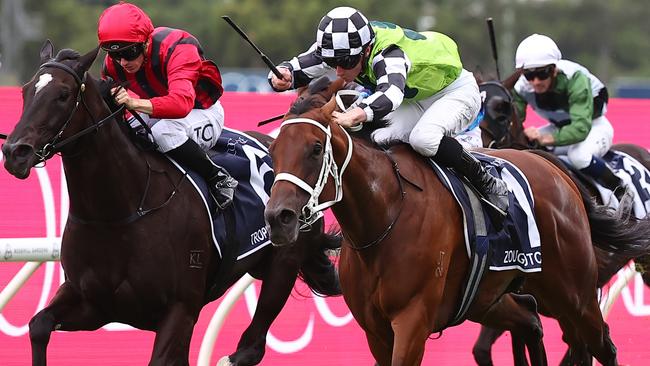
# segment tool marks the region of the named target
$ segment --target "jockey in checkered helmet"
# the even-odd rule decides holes
[[[337,7],[328,12],[321,20],[318,26],[316,41],[317,47],[316,54],[323,59],[335,59],[354,58],[358,59],[361,55],[363,50],[374,41],[375,35],[373,30],[368,20],[362,13],[355,9],[350,7]]]
[[[418,32],[387,21],[369,21],[362,13],[352,7],[337,7],[328,12],[319,22],[315,41],[308,50],[277,66],[282,78],[269,72],[269,84],[277,91],[293,89],[308,85],[310,81],[334,71],[337,77],[349,83],[355,81],[370,92],[363,96],[359,93],[352,106],[343,105],[342,110],[332,112],[332,122],[352,130],[361,129],[363,123],[387,119],[389,124],[372,132],[371,139],[378,144],[399,140],[410,144],[417,153],[432,158],[442,165],[450,167],[466,177],[487,199],[503,215],[508,209],[508,187],[504,182],[488,173],[477,159],[466,150],[465,146],[480,146],[480,130],[474,122],[479,114],[481,99],[476,81],[471,73],[463,68],[455,42],[445,34],[432,31]]]

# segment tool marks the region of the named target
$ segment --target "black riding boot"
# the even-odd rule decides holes
[[[632,194],[625,183],[621,180],[603,160],[594,156],[590,165],[586,168],[581,169],[582,172],[588,175],[601,185],[614,193],[619,202],[621,202],[626,194]]]
[[[206,180],[212,196],[219,208],[223,209],[232,203],[238,182],[233,178],[229,174],[224,168],[213,163],[204,150],[192,139],[189,139],[180,146],[167,152],[168,155],[182,164],[195,171]]]
[[[453,168],[466,177],[470,182],[476,188],[497,208],[505,215],[507,212],[509,204],[508,195],[508,187],[504,181],[489,174],[477,159],[467,151],[463,149],[461,156],[460,163]]]
[[[506,215],[509,206],[508,193],[508,187],[504,181],[489,174],[475,157],[465,150],[459,142],[453,138],[444,135],[441,141],[438,152],[435,156],[436,160],[449,167],[466,177],[469,181],[502,215]]]

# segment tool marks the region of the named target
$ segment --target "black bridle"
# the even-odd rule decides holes
[[[88,107],[84,98],[84,94],[86,87],[87,72],[84,72],[82,79],[76,71],[67,65],[56,61],[50,61],[41,65],[39,70],[49,67],[57,68],[66,72],[74,78],[78,87],[75,104],[73,108],[65,122],[51,141],[47,143],[40,149],[35,151],[35,155],[39,158],[39,162],[43,162],[51,157],[56,153],[61,151],[63,147],[75,141],[89,133],[96,131],[115,116],[120,113],[126,108],[122,105],[108,116],[99,121],[97,121]],[[80,103],[88,113],[92,120],[93,124],[71,136],[61,140],[63,134],[77,111]]]

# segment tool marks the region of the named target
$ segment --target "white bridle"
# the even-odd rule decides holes
[[[302,218],[300,219],[301,225],[300,230],[306,229],[323,216],[322,211],[332,206],[343,199],[342,178],[343,174],[351,158],[353,149],[352,144],[352,139],[345,129],[341,127],[347,138],[348,142],[348,149],[346,157],[340,168],[337,165],[334,159],[331,141],[332,134],[330,126],[325,127],[320,123],[312,119],[304,118],[294,118],[286,120],[282,123],[281,128],[286,125],[302,123],[310,124],[319,128],[326,134],[326,140],[323,155],[323,160],[318,179],[313,188],[302,179],[290,173],[283,172],[276,174],[274,182],[283,181],[289,181],[307,192],[310,196],[309,200],[303,207],[301,211]],[[317,201],[328,180],[329,176],[332,176],[334,182],[336,194],[333,200],[321,203]]]

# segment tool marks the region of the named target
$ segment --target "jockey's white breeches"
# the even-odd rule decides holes
[[[390,123],[387,127],[373,131],[372,138],[377,143],[399,140],[410,144],[416,152],[424,156],[430,157],[436,155],[441,140],[444,135],[455,137],[463,133],[479,114],[481,102],[478,86],[472,73],[462,69],[461,74],[455,81],[439,92],[428,98],[417,101],[404,101],[397,109],[386,116]],[[469,141],[477,147],[481,147],[480,134],[480,129],[477,127],[469,131],[470,135],[460,140],[465,146]]]
[[[186,117],[175,119],[160,119],[150,118],[147,114],[140,113],[141,116],[151,129],[155,141],[159,147],[159,151],[165,153],[183,144],[190,138],[199,144],[204,150],[208,150],[214,146],[224,127],[224,109],[218,100],[217,102],[207,109],[192,109]],[[130,121],[131,125],[136,127],[140,124],[136,121]]]
[[[592,159],[592,155],[599,157],[605,155],[612,145],[614,132],[612,125],[605,116],[600,116],[592,121],[592,126],[590,131],[586,138],[581,142],[572,145],[558,146],[553,149],[553,153],[557,155],[565,155],[573,166],[578,169],[586,168],[590,163]],[[548,124],[539,129],[540,133],[545,134],[550,134],[559,130],[554,124]]]

